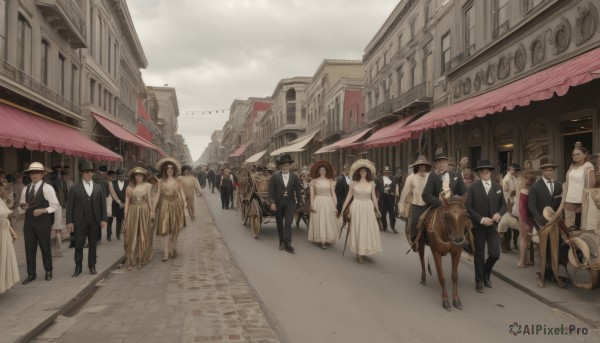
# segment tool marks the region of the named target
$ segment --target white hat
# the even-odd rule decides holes
[[[37,162],[33,162],[32,164],[31,162],[29,169],[25,170],[24,173],[28,173],[33,171],[46,172],[46,169],[41,163]]]

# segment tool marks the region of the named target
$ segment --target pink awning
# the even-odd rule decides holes
[[[0,102],[0,116],[2,119],[2,125],[0,125],[0,146],[11,146],[19,149],[24,148],[31,150],[46,151],[50,152],[54,151],[68,155],[84,158],[89,160],[108,161],[121,161],[123,157],[84,136],[75,129],[30,113]]]
[[[566,94],[571,87],[582,85],[600,77],[600,47],[540,71],[534,74],[478,96],[447,106],[435,109],[405,128],[412,133],[416,133],[430,129],[438,128],[489,115],[494,113],[511,110],[518,106],[527,106],[533,101],[538,101],[550,99],[555,95],[562,96]],[[408,132],[401,133],[410,136]]]
[[[409,115],[377,131],[366,140],[363,143],[363,147],[370,148],[382,147],[397,144],[405,140],[410,139],[410,135],[406,136],[401,133],[406,129],[404,129],[411,120],[415,118],[415,115]]]
[[[336,150],[353,148],[360,147],[360,144],[356,144],[356,142],[368,133],[372,128],[368,128],[358,133],[348,137],[342,139],[330,145],[324,147],[315,152],[315,154],[319,154],[324,153],[331,152]]]
[[[243,144],[231,154],[230,153],[229,157],[239,157],[243,155],[245,151],[246,147],[247,146]]]
[[[150,131],[143,123],[139,122],[137,124],[137,134],[141,137],[148,141],[151,141],[152,139],[152,134]]]
[[[151,149],[164,154],[157,146],[139,136],[132,133],[121,126],[117,123],[107,118],[101,116],[95,113],[93,113],[94,118],[105,128],[112,134],[116,137],[122,140],[147,148]]]

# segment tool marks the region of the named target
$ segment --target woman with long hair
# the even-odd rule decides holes
[[[349,191],[342,208],[345,210],[352,198],[352,203],[349,210],[350,216],[349,234],[350,250],[357,254],[357,259],[358,263],[364,263],[363,256],[374,254],[382,251],[381,241],[377,216],[381,216],[379,209],[375,191],[376,187],[373,181],[376,170],[372,162],[366,159],[360,159],[353,164],[350,170],[350,175],[352,175],[352,180],[349,186]]]
[[[335,185],[332,165],[326,161],[318,161],[311,168],[310,173],[312,180],[310,183],[310,206],[311,212],[308,230],[308,240],[320,244],[323,249],[326,249],[327,244],[331,244],[335,242],[337,235],[338,220],[337,219],[337,199],[335,193]]]
[[[532,261],[526,262],[527,256],[527,249],[530,243],[533,226],[533,221],[529,213],[528,207],[529,189],[536,181],[536,174],[532,171],[526,171],[520,179],[519,187],[520,191],[518,199],[518,204],[519,223],[520,237],[519,250],[520,258],[517,267],[522,268],[532,263]]]
[[[154,214],[151,205],[151,190],[152,186],[147,182],[147,171],[140,167],[136,167],[129,172],[130,180],[126,191],[124,211],[124,223],[123,227],[124,239],[125,261],[128,271],[134,266],[138,266],[146,264],[152,255],[152,243],[153,229],[151,225],[151,220]]]
[[[177,177],[177,172],[181,169],[179,164],[174,158],[162,158],[157,164],[157,169],[162,171],[162,176],[158,184],[155,204],[153,205],[156,221],[156,234],[162,238],[163,257],[162,262],[167,261],[168,257],[177,257],[177,239],[180,232],[186,225],[185,221],[184,208],[187,207],[185,196],[180,180]],[[169,242],[173,243],[171,249],[169,247]]]
[[[17,237],[15,232],[8,218],[12,214],[12,210],[8,207],[2,198],[5,190],[4,185],[0,183],[0,294],[11,288],[15,284],[20,280],[16,256],[13,244]]]

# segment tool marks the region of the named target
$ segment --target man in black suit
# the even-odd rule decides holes
[[[458,173],[448,171],[449,159],[445,153],[439,153],[435,155],[434,160],[436,168],[436,172],[429,175],[428,179],[423,191],[422,198],[428,207],[441,207],[441,201],[439,198],[440,193],[444,192],[453,196],[461,196],[467,193],[467,189],[460,174]]]
[[[476,292],[483,293],[483,285],[489,288],[492,288],[490,277],[494,265],[500,256],[500,238],[497,229],[497,225],[506,210],[506,204],[502,190],[502,186],[491,179],[493,167],[488,160],[480,160],[475,170],[479,175],[479,180],[472,184],[468,191],[465,206],[471,218],[473,225],[473,233],[475,249],[475,255],[474,260],[475,270]],[[485,253],[487,243],[488,257],[485,261]]]
[[[376,190],[379,200],[379,207],[382,217],[382,230],[387,231],[387,217],[389,213],[390,224],[390,229],[396,234],[399,232],[395,229],[396,215],[396,209],[395,205],[398,198],[398,194],[396,178],[391,176],[391,170],[389,166],[385,166],[382,171],[382,175],[377,177],[375,180],[376,186]]]
[[[112,217],[116,219],[116,236],[117,240],[120,240],[123,218],[124,220],[124,211],[126,190],[128,186],[128,182],[127,177],[123,169],[119,168],[116,172],[117,178],[109,184],[109,188],[110,194],[112,198]],[[107,226],[107,240],[110,241],[112,234],[112,230],[111,226]]]
[[[338,213],[342,213],[343,210],[342,207],[345,200],[349,191],[349,183],[352,181],[349,175],[350,165],[343,165],[343,175],[339,176],[336,181],[335,190],[337,201],[337,209]]]
[[[107,221],[107,213],[106,196],[102,187],[93,181],[93,165],[89,162],[83,162],[80,168],[81,176],[81,181],[72,187],[69,193],[67,204],[66,219],[67,227],[70,232],[75,232],[76,245],[75,250],[75,260],[76,268],[73,277],[79,276],[82,272],[83,250],[85,243],[87,237],[89,243],[88,260],[89,270],[91,274],[96,274],[96,250],[98,235],[103,227],[106,227]]]
[[[269,188],[269,200],[271,203],[271,210],[275,212],[279,241],[279,250],[285,250],[290,253],[294,253],[294,249],[291,244],[292,236],[292,229],[291,225],[293,220],[296,209],[296,204],[302,204],[302,187],[297,175],[289,171],[290,165],[294,162],[289,154],[283,154],[277,162],[281,169],[279,172],[274,173],[270,179]]]
[[[108,166],[103,165],[98,168],[98,172],[95,173],[92,179],[94,183],[99,184],[102,188],[103,191],[106,198],[106,202],[110,201],[110,197],[108,175]],[[100,229],[97,238],[97,244],[100,244],[102,236]],[[107,218],[112,216],[112,214],[107,214]],[[111,228],[112,226],[112,219],[110,219]]]
[[[209,168],[207,172],[207,176],[208,184],[209,189],[211,189],[211,193],[214,193],[215,181],[215,171],[211,168]]]
[[[550,158],[542,158],[540,161],[540,168],[542,172],[542,177],[531,186],[529,190],[528,209],[535,226],[538,231],[540,240],[540,254],[542,254],[542,244],[546,249],[546,266],[541,266],[542,272],[545,268],[544,277],[550,278],[554,275],[558,278],[558,261],[553,261],[552,255],[558,256],[559,242],[559,237],[554,237],[549,240],[557,246],[548,246],[549,234],[548,230],[542,230],[549,221],[543,217],[543,211],[545,207],[549,206],[555,211],[559,208],[561,201],[561,196],[563,191],[562,184],[553,179],[555,170],[557,167]],[[540,278],[538,286],[543,287],[545,280]],[[564,283],[559,279],[557,282],[559,286],[564,287]],[[557,271],[556,276],[553,270],[552,263]]]

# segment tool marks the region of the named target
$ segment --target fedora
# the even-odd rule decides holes
[[[278,158],[277,164],[290,163],[290,164],[295,162],[293,161],[292,157],[288,154],[282,154],[279,159]]]
[[[495,169],[491,164],[489,160],[479,160],[477,166],[473,169],[476,171],[483,169],[488,169],[493,170]]]
[[[121,168],[120,168],[118,169],[117,169],[115,173],[117,177],[125,176],[125,170]]]
[[[549,167],[556,168],[558,167],[553,161],[552,159],[548,157],[543,157],[545,158],[540,159],[540,169],[544,169]]]
[[[35,171],[44,172],[46,171],[46,170],[42,164],[38,162],[35,162],[31,163],[28,169],[22,172],[27,173]]]
[[[449,160],[449,158],[447,154],[443,152],[439,152],[441,153],[438,153],[434,156],[433,161],[438,161],[436,160],[444,159]]]
[[[81,163],[79,170],[82,171],[93,171],[94,169],[94,168],[92,163],[88,161],[85,161]]]
[[[513,163],[507,168],[512,169],[518,171],[520,171],[522,169],[520,165],[521,164],[515,163]]]

